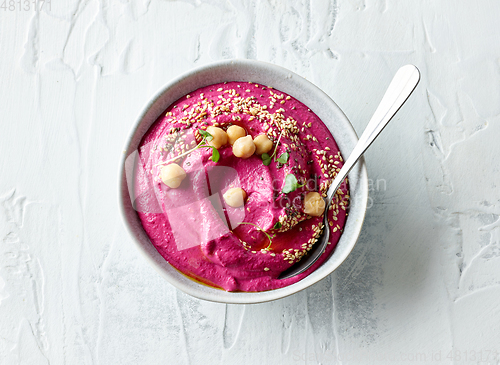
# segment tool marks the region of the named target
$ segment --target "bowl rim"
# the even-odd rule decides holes
[[[143,235],[139,238],[139,234],[135,229],[138,223],[129,221],[130,214],[127,205],[130,201],[125,165],[127,157],[131,155],[130,147],[140,128],[141,123],[159,101],[165,93],[194,77],[228,67],[254,69],[275,73],[293,81],[330,105],[336,113],[335,117],[343,119],[344,131],[352,142],[351,151],[358,139],[356,132],[349,120],[335,102],[324,92],[311,82],[284,67],[262,61],[242,59],[230,59],[210,63],[190,70],[171,80],[161,87],[139,112],[126,139],[124,151],[120,159],[119,170],[119,191],[118,201],[122,219],[133,241],[148,262],[171,284],[182,291],[194,297],[208,301],[232,304],[247,304],[260,303],[279,299],[297,293],[318,282],[333,272],[343,263],[354,247],[359,237],[366,213],[368,201],[368,180],[366,166],[362,156],[347,177],[351,180],[351,176],[356,169],[356,188],[355,192],[359,205],[356,218],[349,214],[345,224],[353,224],[350,233],[350,242],[343,251],[342,255],[336,258],[336,264],[325,270],[320,270],[334,257],[337,247],[323,264],[306,277],[295,283],[282,288],[258,292],[229,292],[200,284],[179,271],[169,264],[158,252],[148,238],[149,246],[141,241],[146,233],[142,230]],[[281,88],[275,87],[279,90],[290,94],[290,92]],[[337,246],[346,235],[344,231]],[[354,195],[350,187],[350,197]],[[138,216],[134,209],[135,216],[139,222]],[[160,114],[156,114],[155,121]]]

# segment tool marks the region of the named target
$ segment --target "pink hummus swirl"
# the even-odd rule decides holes
[[[228,82],[201,88],[183,97],[170,106],[157,120],[143,137],[138,150],[140,168],[136,170],[134,190],[137,197],[135,204],[142,226],[159,253],[177,270],[202,283],[229,291],[265,291],[290,285],[309,275],[328,258],[338,241],[345,223],[349,201],[348,185],[344,183],[335,196],[328,214],[331,237],[326,251],[314,265],[305,272],[289,279],[278,280],[279,274],[301,259],[310,249],[321,232],[323,218],[304,214],[304,196],[312,190],[324,195],[343,162],[338,148],[329,130],[309,108],[289,95],[269,87],[247,82]],[[199,148],[174,161],[186,171],[186,177],[178,188],[170,188],[160,180],[160,170],[167,162],[196,146],[202,139],[198,131],[214,125],[224,129],[233,124],[241,125],[252,138],[265,133],[271,141],[276,152],[270,164],[266,166],[260,156],[255,154],[245,159],[234,156],[230,143],[219,148],[220,158],[217,163],[211,160],[212,150],[208,148]],[[243,207],[234,208],[226,204],[222,195],[233,186],[241,188],[248,194]],[[293,174],[303,186],[286,194],[282,191],[287,174]],[[290,156],[285,164],[275,160],[286,152]]]

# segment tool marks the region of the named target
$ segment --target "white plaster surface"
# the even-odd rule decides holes
[[[0,0],[0,50],[0,364],[486,364],[500,363],[500,186],[500,1],[434,0],[409,1],[387,0],[220,0],[169,1],[165,0],[54,0],[36,12],[33,3]],[[314,82],[335,100],[361,133],[396,69],[409,62],[418,66],[423,76],[413,96],[366,154],[372,201],[360,240],[346,262],[327,279],[289,298],[258,305],[226,305],[200,301],[177,291],[146,263],[134,246],[119,217],[117,198],[118,165],[126,136],[143,104],[167,81],[201,64],[232,57],[258,59],[284,66]]]

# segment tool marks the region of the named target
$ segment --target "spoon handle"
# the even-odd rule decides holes
[[[397,71],[378,107],[352,152],[332,183],[327,194],[327,201],[329,203],[342,182],[355,164],[384,128],[408,98],[420,80],[420,74],[418,70],[414,65],[409,64],[402,67]]]

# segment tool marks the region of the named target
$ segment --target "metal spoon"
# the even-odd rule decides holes
[[[327,213],[334,195],[349,172],[355,164],[405,102],[413,91],[420,79],[420,74],[417,68],[413,65],[409,64],[404,66],[399,69],[390,84],[383,98],[351,154],[341,169],[332,183],[327,193],[324,218],[323,221],[324,227],[323,232],[306,256],[287,270],[280,274],[279,279],[284,279],[292,277],[303,272],[313,265],[324,252],[330,237],[330,232],[327,217]]]

